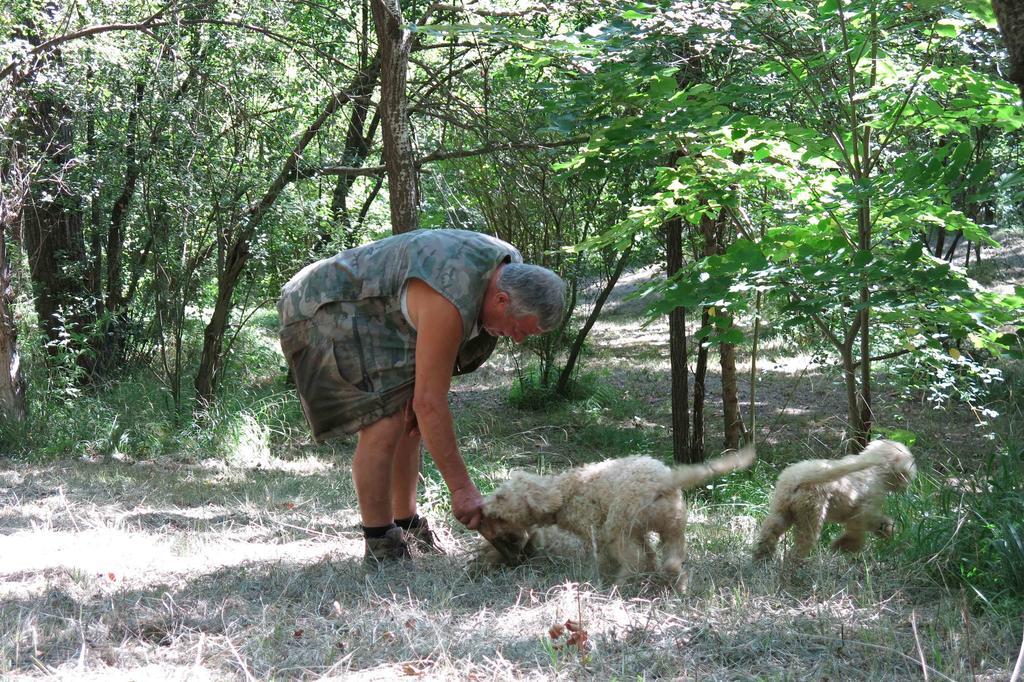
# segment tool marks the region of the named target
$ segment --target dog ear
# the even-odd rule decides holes
[[[550,478],[536,475],[525,472],[520,472],[521,487],[524,502],[535,516],[554,514],[562,505],[562,495],[560,489],[554,484]]]

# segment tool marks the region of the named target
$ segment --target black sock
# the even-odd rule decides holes
[[[421,520],[419,514],[415,514],[410,517],[401,519],[396,519],[395,524],[404,530],[408,530],[412,528],[418,528],[421,524]]]
[[[397,526],[394,522],[384,526],[373,527],[361,526],[365,538],[380,538],[384,537],[387,531]]]

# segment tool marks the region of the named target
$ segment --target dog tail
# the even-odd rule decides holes
[[[813,462],[819,466],[807,467],[799,476],[799,484],[815,485],[832,482],[851,474],[886,463],[890,449],[881,444],[885,441],[876,441],[859,454],[847,456],[837,460],[820,460]],[[880,445],[874,447],[876,442]]]
[[[698,464],[677,466],[672,469],[672,484],[677,489],[688,489],[693,488],[707,481],[734,471],[745,469],[752,465],[756,457],[754,445],[748,445],[737,451],[734,451],[717,458]]]

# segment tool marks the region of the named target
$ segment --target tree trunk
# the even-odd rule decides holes
[[[375,55],[368,67],[356,80],[355,87],[351,93],[355,99],[346,135],[342,161],[344,166],[361,167],[367,156],[375,126],[371,124],[369,136],[366,132],[365,126],[369,103],[368,98],[373,91],[380,76],[381,65],[379,55]],[[334,226],[342,228],[344,248],[350,248],[358,245],[359,235],[349,215],[348,197],[357,175],[343,175],[338,178],[332,194],[331,212]],[[330,235],[321,235],[321,244],[326,247],[330,240]]]
[[[102,250],[100,236],[101,206],[101,194],[102,180],[98,177],[94,180],[89,202],[90,214],[89,230],[88,277],[88,286],[93,304],[93,310],[97,320],[103,318],[103,286],[102,277],[103,269]],[[96,114],[90,111],[87,121],[86,144],[86,154],[91,158],[98,158],[99,153],[95,137],[95,124]],[[91,83],[93,78],[93,70],[91,66],[87,71],[87,78]]]
[[[937,229],[936,243],[931,253],[937,258],[941,258],[944,251],[944,248],[946,236],[946,232],[945,228],[940,226]]]
[[[1018,86],[1023,101],[1024,99],[1024,3],[1019,0],[993,0],[992,4],[999,28],[1009,53],[1010,68],[1006,78]]]
[[[136,158],[136,147],[139,111],[145,91],[145,84],[140,80],[135,87],[135,95],[133,107],[129,114],[124,149],[126,166],[122,190],[112,207],[106,245],[107,271],[106,309],[115,314],[119,311],[123,303],[123,284],[121,256],[124,245],[124,225],[140,173],[140,167]]]
[[[686,321],[686,309],[680,306],[673,309],[669,314],[670,342],[669,350],[671,370],[671,397],[673,452],[674,461],[678,463],[693,463],[700,460],[693,459],[690,443]],[[667,274],[669,278],[683,268],[682,219],[678,215],[665,221]]]
[[[738,449],[743,432],[743,425],[739,408],[735,345],[730,343],[720,343],[719,347],[722,378],[722,390],[725,445],[726,449]],[[727,327],[732,327],[732,319],[730,315]]]
[[[747,432],[747,444],[756,445],[756,416],[757,412],[756,401],[756,395],[757,363],[759,351],[761,309],[762,305],[762,292],[758,290],[755,297],[755,313],[752,343],[750,375],[749,383],[750,387],[749,410],[749,426]]]
[[[7,226],[0,221],[0,420],[7,422],[23,422],[27,415],[26,392],[26,383],[21,370],[17,339],[17,329],[13,313],[13,307],[15,298],[12,282],[11,265],[7,250]],[[1,212],[6,216],[8,206]]]
[[[407,107],[406,85],[409,56],[412,44],[410,32],[405,27],[399,0],[372,0],[371,4],[381,61],[380,111],[382,126],[383,154],[388,177],[388,185],[392,230],[394,235],[418,229],[419,187]]]
[[[44,162],[32,181],[31,197],[23,206],[24,223],[23,236],[35,292],[35,305],[41,327],[56,351],[56,344],[68,343],[67,330],[80,331],[93,317],[84,302],[88,300],[88,278],[85,271],[85,253],[82,210],[78,197],[72,195],[62,177],[73,161],[73,127],[71,111],[62,101],[46,98],[34,100],[30,106],[28,133],[36,143]],[[79,361],[88,365],[88,359],[80,354]]]
[[[854,437],[859,449],[865,447],[870,440],[870,434],[873,420],[870,341],[871,330],[870,323],[870,289],[865,285],[860,292],[860,367],[859,406],[859,419],[855,426]],[[873,225],[872,221],[870,200],[865,198],[858,211],[859,248],[863,251],[871,250]]]
[[[946,252],[944,259],[951,263],[956,250],[962,238],[963,234],[962,230],[958,230],[955,234],[952,242]]]
[[[700,343],[698,347],[696,365],[694,375],[693,404],[693,418],[691,448],[691,461],[696,462],[705,461],[705,435],[704,412],[706,389],[705,384],[709,349],[707,343]],[[709,326],[710,320],[708,310],[704,309],[701,320],[701,330],[705,330]]]

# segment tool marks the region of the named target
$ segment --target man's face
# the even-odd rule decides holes
[[[542,333],[537,316],[532,314],[515,317],[511,312],[508,297],[504,292],[499,292],[496,296],[493,305],[485,307],[482,321],[485,331],[492,336],[507,336],[517,343],[521,343],[526,337]]]

